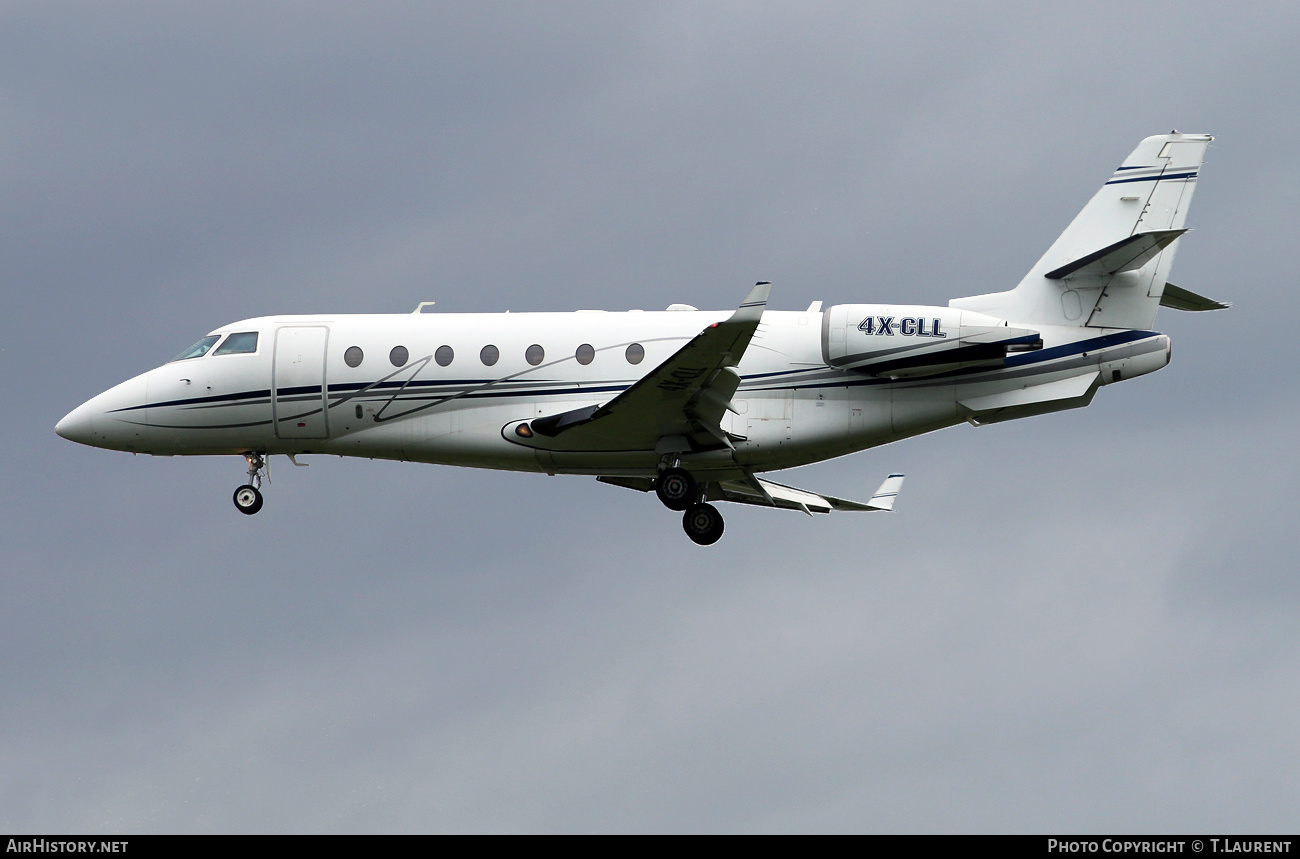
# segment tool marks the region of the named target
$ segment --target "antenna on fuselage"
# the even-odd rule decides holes
[[[411,314],[419,314],[423,312],[425,307],[431,307],[435,305],[436,301],[423,301],[418,304],[416,308]]]

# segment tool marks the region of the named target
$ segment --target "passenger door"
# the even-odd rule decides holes
[[[328,402],[325,375],[325,359],[328,337],[328,328],[321,326],[280,327],[276,332],[272,390],[273,412],[277,437],[297,439],[328,438]]]

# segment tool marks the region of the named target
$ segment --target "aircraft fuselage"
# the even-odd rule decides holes
[[[122,383],[81,406],[58,425],[61,435],[95,446],[154,455],[329,454],[547,473],[654,475],[662,455],[654,449],[569,450],[540,438],[529,441],[507,432],[517,422],[607,402],[728,312],[578,312],[568,313],[347,315],[261,317],[223,326],[210,336],[256,333],[255,351],[220,353],[220,339],[202,356],[178,359]],[[836,343],[858,341],[856,356],[890,356],[955,342],[970,329],[996,329],[1003,321],[953,308],[882,305],[842,305],[823,311],[767,311],[738,368],[742,380],[721,423],[733,446],[680,452],[683,465],[705,471],[776,470],[826,459],[973,419],[980,414],[961,403],[1085,373],[1097,376],[1098,385],[1152,371],[1167,362],[1168,338],[1154,332],[1039,327],[1043,347],[984,362],[970,361],[924,375],[908,375],[906,366],[880,372],[834,366]]]

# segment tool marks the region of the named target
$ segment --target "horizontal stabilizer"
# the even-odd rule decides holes
[[[1166,282],[1160,302],[1160,306],[1186,311],[1198,312],[1225,309],[1233,306],[1229,303],[1224,303],[1200,295]]]
[[[889,476],[867,503],[817,494],[754,477],[748,480],[726,480],[718,484],[723,494],[723,500],[804,511],[809,514],[818,513],[828,513],[832,510],[847,511],[868,511],[891,510],[904,479],[902,474],[894,474]]]
[[[1140,269],[1184,233],[1186,229],[1174,229],[1137,233],[1046,273],[1045,278],[1057,280],[1070,276],[1088,276],[1107,277],[1119,272]]]

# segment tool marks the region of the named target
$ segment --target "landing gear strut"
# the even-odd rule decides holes
[[[671,510],[684,511],[697,499],[698,488],[697,483],[689,472],[679,467],[666,468],[659,475],[655,484],[656,493],[663,504]]]
[[[690,506],[686,511],[683,517],[683,526],[689,538],[698,545],[710,545],[717,542],[722,536],[724,529],[723,518],[716,508],[707,503],[698,503]]]
[[[249,483],[236,488],[233,497],[234,504],[239,511],[247,515],[255,514],[262,508],[264,501],[260,489],[265,461],[262,455],[256,452],[248,452],[244,454],[248,464]]]

